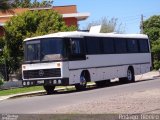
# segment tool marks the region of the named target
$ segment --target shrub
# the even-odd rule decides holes
[[[156,60],[154,62],[154,69],[158,70],[159,68],[160,70],[160,61]]]
[[[3,85],[4,81],[4,76],[3,78],[2,74],[0,74],[0,86]]]

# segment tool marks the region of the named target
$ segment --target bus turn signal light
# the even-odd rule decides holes
[[[23,69],[26,69],[26,66],[22,66]]]
[[[60,67],[62,65],[59,63],[57,63],[57,67]]]

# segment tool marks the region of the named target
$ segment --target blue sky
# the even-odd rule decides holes
[[[78,12],[88,12],[91,14],[89,18],[85,21],[84,22],[80,22],[80,28],[85,28],[86,25],[90,22],[95,21],[93,20],[98,20],[103,17],[106,17],[110,19],[114,17],[117,18],[118,18],[119,23],[122,23],[122,26],[125,27],[125,32],[128,33],[139,33],[140,31],[139,27],[140,23],[140,18],[142,13],[144,16],[144,20],[154,15],[160,15],[160,0],[54,0],[54,4],[55,6],[70,5],[77,5],[77,8]]]

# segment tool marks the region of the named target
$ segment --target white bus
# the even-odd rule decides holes
[[[42,85],[49,95],[54,91],[55,86],[62,86],[75,85],[76,89],[81,90],[85,89],[87,82],[96,82],[97,86],[101,86],[104,85],[110,81],[110,79],[119,78],[120,82],[135,82],[135,75],[142,74],[150,71],[151,67],[151,57],[149,41],[147,35],[139,34],[114,34],[98,33],[80,32],[74,31],[76,32],[61,32],[42,36],[30,38],[24,40],[24,63],[22,66],[23,86],[33,86]]]

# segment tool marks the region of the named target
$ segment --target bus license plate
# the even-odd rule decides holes
[[[38,84],[44,84],[44,80],[40,81],[37,81]]]

